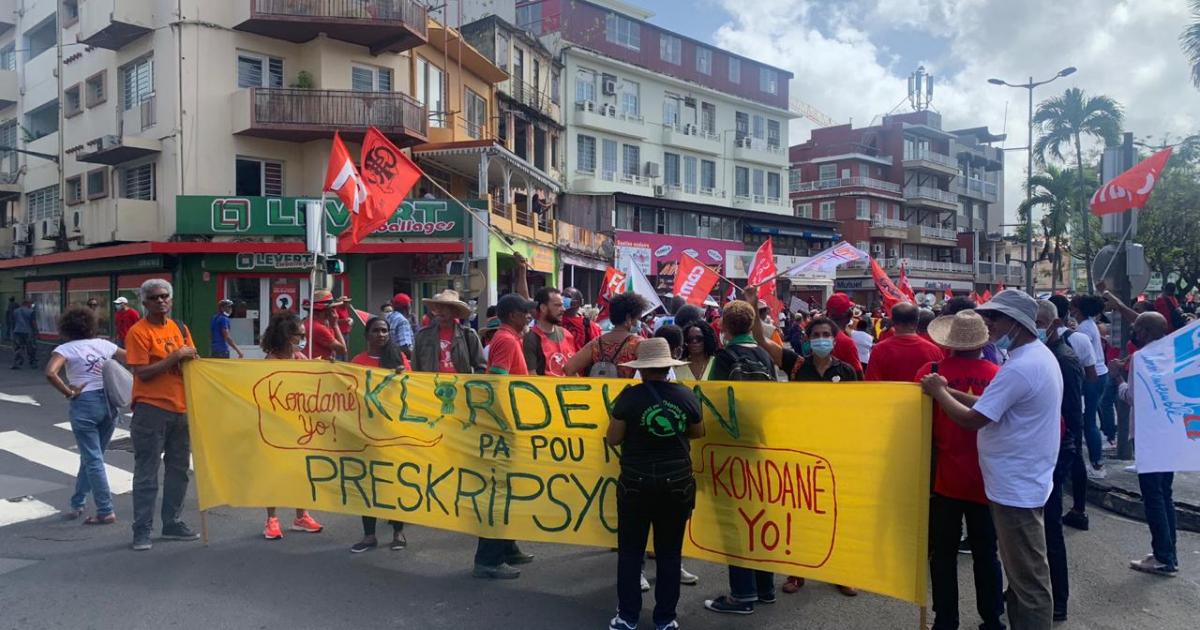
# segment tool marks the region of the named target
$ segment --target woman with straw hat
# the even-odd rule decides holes
[[[653,526],[657,568],[653,619],[656,628],[678,628],[675,620],[680,588],[681,553],[684,533],[695,502],[695,483],[692,473],[689,439],[703,437],[700,403],[689,387],[667,381],[668,371],[688,363],[673,358],[667,339],[655,337],[639,342],[635,360],[623,362],[620,366],[641,372],[642,383],[627,388],[614,400],[607,435],[608,444],[621,445],[621,472],[618,487],[618,613],[610,622],[610,630],[636,630],[642,603],[641,572],[649,531]]]
[[[978,460],[977,432],[965,429],[954,423],[939,406],[935,406],[933,420],[934,485],[930,506],[930,559],[935,627],[956,627],[959,621],[957,564],[962,520],[966,519],[968,539],[974,567],[976,603],[984,628],[1001,628],[1000,617],[1003,613],[1002,579],[995,532]],[[950,388],[976,396],[982,394],[1000,368],[983,357],[982,349],[989,343],[988,327],[982,317],[973,310],[968,309],[934,319],[928,327],[928,335],[948,354],[943,360],[925,365],[918,370],[914,378],[919,383],[925,375],[936,372],[947,379]]]

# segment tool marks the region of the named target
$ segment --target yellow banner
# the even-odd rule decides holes
[[[606,444],[607,408],[630,380],[406,374],[328,362],[195,360],[184,369],[200,508],[277,506],[369,515],[487,537],[611,547],[616,545],[618,448]],[[912,383],[787,384],[705,382],[695,386],[703,406],[706,437],[691,444],[698,499],[686,536],[685,556],[752,567],[861,588],[920,604],[926,599],[926,543],[931,433],[930,403]]]

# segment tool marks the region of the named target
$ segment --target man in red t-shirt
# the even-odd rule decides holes
[[[1163,292],[1154,301],[1154,309],[1166,319],[1168,326],[1168,333],[1175,331],[1176,313],[1181,308],[1176,295],[1177,286],[1172,282],[1168,282],[1163,285]]]
[[[863,374],[863,370],[858,353],[857,346],[853,340],[846,332],[852,318],[853,303],[845,293],[838,292],[833,294],[826,302],[826,315],[836,323],[840,329],[835,337],[835,343],[832,356],[849,365],[861,376]]]
[[[601,335],[602,331],[597,323],[587,318],[581,314],[581,309],[584,304],[584,299],[582,293],[577,288],[569,287],[562,291],[562,295],[564,312],[561,318],[561,326],[571,333],[576,343],[577,349],[583,347],[593,339]]]
[[[523,351],[525,360],[530,373],[545,376],[565,376],[564,368],[567,362],[578,350],[575,338],[571,332],[561,325],[565,299],[558,290],[552,287],[543,287],[535,293],[535,320],[523,337]]]
[[[139,321],[140,315],[137,310],[129,307],[127,298],[122,296],[114,300],[115,310],[116,311],[114,317],[116,326],[115,335],[116,344],[122,348],[125,344],[125,338],[130,328]]]
[[[919,318],[919,310],[914,304],[902,303],[892,307],[892,319],[895,335],[878,343],[873,347],[866,375],[867,381],[894,381],[911,382],[920,367],[932,361],[940,361],[943,357],[943,352],[938,346],[916,335]]]
[[[340,335],[336,329],[336,315],[333,308],[334,300],[332,293],[326,290],[319,290],[315,292],[312,306],[312,314],[307,323],[311,328],[310,334],[312,346],[311,357],[315,359],[329,359],[346,353],[346,346],[340,339]]]
[[[501,325],[488,347],[488,372],[493,374],[510,375],[528,375],[528,369],[522,349],[522,339],[535,306],[534,302],[514,293],[501,296],[496,305],[496,315]],[[520,571],[511,565],[530,563],[534,556],[521,552],[514,540],[490,539],[481,537],[478,542],[473,577],[495,579],[514,579],[520,576]]]
[[[965,517],[974,567],[977,606],[985,628],[1001,628],[1002,581],[995,531],[991,519],[976,447],[976,432],[960,428],[935,404],[933,417],[934,489],[931,498],[929,524],[930,529],[931,577],[936,627],[957,627],[959,598],[957,569],[961,524]],[[933,320],[927,330],[937,344],[949,350],[949,356],[918,368],[912,379],[917,382],[934,371],[946,378],[951,389],[976,396],[981,394],[999,370],[998,366],[982,358],[982,349],[989,341],[987,326],[983,319],[971,309]],[[874,351],[868,370],[877,363]],[[898,305],[892,310],[895,315],[905,305]],[[903,339],[905,335],[899,334],[894,339]]]

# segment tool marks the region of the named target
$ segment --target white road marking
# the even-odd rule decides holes
[[[33,438],[17,431],[0,432],[0,450],[7,451],[25,459],[73,477],[77,474],[79,467],[79,455],[70,451]],[[133,481],[133,475],[125,470],[106,464],[106,469],[110,490],[114,494],[125,494],[131,492]]]
[[[112,435],[112,439],[115,440],[129,438],[130,434],[128,430],[116,427]],[[70,422],[63,422],[53,425],[59,428],[63,429],[67,431],[73,431]]]
[[[25,404],[35,406],[41,406],[33,397],[26,395],[13,395],[0,392],[0,401],[5,402],[9,402],[19,404]]]
[[[49,504],[30,498],[17,498],[19,499],[0,500],[0,527],[26,521],[40,519],[58,514],[59,510]]]

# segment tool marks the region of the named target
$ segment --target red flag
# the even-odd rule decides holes
[[[1101,186],[1093,195],[1090,204],[1091,213],[1100,216],[1121,212],[1131,208],[1143,208],[1164,169],[1173,149],[1168,147],[1143,161]]]
[[[339,250],[346,250],[389,221],[406,196],[422,175],[422,171],[376,128],[370,127],[364,139],[361,153],[362,177],[367,193],[366,202],[350,213],[351,224],[339,239]]]
[[[597,305],[600,309],[597,319],[602,321],[608,318],[608,303],[610,298],[614,296],[625,292],[627,283],[627,278],[626,274],[610,266],[606,272],[597,301]]]
[[[897,287],[900,291],[907,299],[910,303],[916,303],[915,293],[912,288],[907,277],[903,261],[900,265],[900,273],[897,285]]]
[[[335,192],[353,217],[357,215],[367,202],[369,194],[363,181],[347,149],[341,139],[339,134],[335,132],[327,167],[323,191]]]
[[[980,297],[976,291],[972,291],[969,295],[970,299],[977,304],[977,305],[981,303],[980,301]]]
[[[891,311],[893,306],[899,303],[907,301],[906,297],[888,276],[884,270],[873,257],[870,261],[872,275],[877,288],[881,294],[883,300],[885,312],[890,316]]]
[[[999,292],[1005,290],[1005,285],[1002,281],[998,283],[997,288],[997,292]]]
[[[981,297],[982,303],[986,303],[992,299],[992,295],[989,289],[986,289]]]
[[[774,295],[776,288],[774,277],[777,273],[773,252],[772,241],[769,237],[756,252],[748,273],[747,286],[755,286],[763,283],[759,287],[759,295]]]
[[[708,297],[719,278],[718,274],[711,269],[687,254],[682,254],[676,271],[673,292],[676,296],[686,300],[689,304],[700,305]]]
[[[735,284],[731,283],[730,289],[728,294],[726,297],[726,302],[730,302],[734,301],[738,299],[738,288]]]
[[[351,308],[354,314],[363,326],[365,327],[370,319],[374,317],[371,313],[364,311],[358,309],[351,306]]]
[[[948,286],[944,291],[944,301],[948,301],[954,297],[953,291]]]

